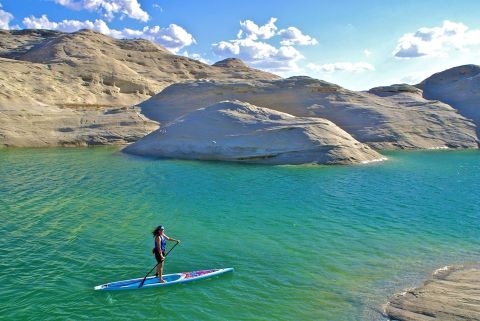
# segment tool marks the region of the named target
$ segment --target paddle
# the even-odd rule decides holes
[[[148,276],[161,262],[160,262],[156,264],[145,276],[140,284],[138,288],[141,288],[146,280],[146,279]],[[168,254],[180,243],[178,241],[165,255],[165,257],[169,255]]]

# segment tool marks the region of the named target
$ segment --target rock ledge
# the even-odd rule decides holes
[[[407,321],[441,321],[466,320],[471,321],[480,320],[480,265],[474,266],[449,266],[436,270],[433,274],[432,279],[428,280],[420,287],[407,290],[405,292],[394,295],[386,305],[384,310],[387,317],[392,320]]]

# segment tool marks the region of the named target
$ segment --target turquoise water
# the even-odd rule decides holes
[[[0,320],[124,320],[147,319],[180,320],[384,320],[378,312],[389,295],[406,287],[416,285],[436,268],[447,264],[479,261],[480,254],[480,151],[388,153],[389,162],[353,167],[289,166],[275,167],[208,162],[147,160],[124,155],[111,148],[88,149],[7,149],[0,152]],[[213,279],[168,288],[123,292],[95,292],[92,287],[101,283],[143,276],[155,263],[150,251],[153,242],[149,232],[159,223],[166,225],[168,235],[183,240],[171,253],[166,264],[166,273],[222,267],[235,267],[235,273]]]

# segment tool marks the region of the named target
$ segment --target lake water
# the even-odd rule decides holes
[[[378,311],[390,295],[407,287],[417,285],[436,268],[453,263],[476,262],[480,260],[480,151],[395,152],[386,154],[390,161],[360,166],[263,166],[210,162],[151,160],[124,155],[114,148],[73,149],[0,149],[0,320],[136,320],[140,319],[193,320],[384,320]],[[119,292],[98,292],[92,290],[96,284],[142,276],[156,263],[150,252],[153,242],[151,231],[158,224],[166,225],[166,235],[181,239],[182,243],[169,254],[165,273],[234,266],[235,273],[208,280],[166,288]]]

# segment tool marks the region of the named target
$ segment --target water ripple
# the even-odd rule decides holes
[[[377,311],[388,296],[402,288],[414,285],[438,266],[478,260],[480,237],[477,229],[480,216],[480,197],[478,192],[480,177],[479,152],[432,152],[390,153],[388,162],[352,167],[290,166],[247,166],[214,162],[158,161],[126,156],[111,148],[87,149],[12,149],[0,151],[0,258],[0,318],[11,320],[61,319],[90,320],[172,319],[219,320],[383,320]],[[92,290],[95,284],[144,275],[155,262],[149,251],[152,245],[150,230],[159,223],[167,225],[167,234],[182,239],[182,244],[167,258],[166,273],[216,267],[235,266],[234,274],[206,281],[176,287],[117,293],[99,293]]]

